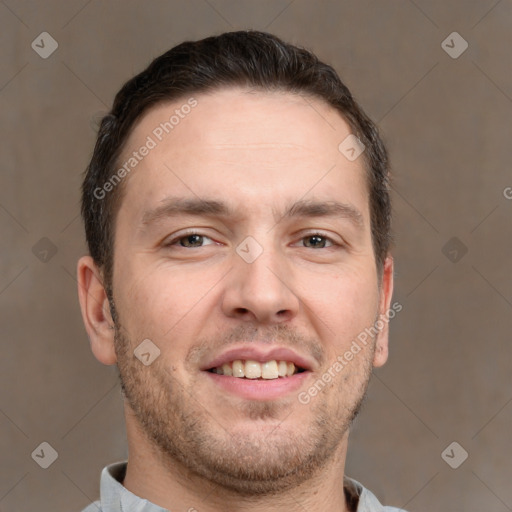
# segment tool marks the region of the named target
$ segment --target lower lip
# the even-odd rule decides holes
[[[245,399],[252,400],[271,400],[280,398],[294,392],[298,391],[306,379],[310,376],[311,372],[309,371],[300,372],[288,377],[282,377],[275,379],[251,379],[220,375],[212,372],[204,371],[214,384],[231,393]]]

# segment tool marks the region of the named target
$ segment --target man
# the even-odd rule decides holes
[[[393,286],[393,261],[389,254],[390,210],[387,155],[376,130],[332,69],[310,53],[263,32],[243,31],[179,45],[153,61],[147,69],[125,84],[115,98],[111,113],[102,120],[94,153],[84,181],[82,210],[90,253],[78,262],[79,294],[82,313],[93,353],[102,364],[118,364],[124,399],[130,461],[107,466],[101,476],[101,501],[90,505],[86,511],[282,511],[389,511],[363,485],[343,476],[349,428],[361,405],[373,367],[384,365],[388,352],[388,320]]]

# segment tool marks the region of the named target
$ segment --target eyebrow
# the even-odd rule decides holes
[[[141,223],[143,226],[147,226],[164,218],[180,215],[210,216],[225,217],[233,216],[234,212],[224,203],[216,200],[211,200],[196,198],[168,197],[162,201],[160,205],[153,209],[146,211],[143,215]]]
[[[357,227],[364,227],[364,218],[360,211],[353,205],[337,201],[323,201],[299,200],[289,207],[286,211],[283,217],[291,218],[298,217],[338,217],[349,220]]]
[[[236,212],[222,201],[198,198],[166,197],[157,208],[146,211],[142,217],[141,226],[146,227],[165,218],[181,215],[224,217],[236,217]],[[288,207],[283,215],[279,215],[274,209],[273,213],[276,219],[290,218],[305,217],[311,218],[316,217],[334,217],[348,220],[356,227],[361,228],[365,225],[363,216],[357,208],[350,204],[337,201],[325,201],[299,200]]]

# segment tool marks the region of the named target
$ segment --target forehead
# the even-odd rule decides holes
[[[245,142],[249,144],[266,143],[283,143],[300,144],[311,149],[322,139],[324,143],[320,150],[337,153],[338,140],[341,135],[350,133],[350,128],[339,112],[318,98],[281,91],[272,92],[252,89],[229,88],[196,95],[190,95],[174,101],[161,103],[149,109],[136,123],[126,145],[128,149],[132,148],[149,135],[158,143],[166,145],[173,141],[177,143],[175,151],[179,152],[181,141],[205,144],[239,144]]]
[[[121,165],[133,157],[133,152],[145,147],[151,147],[128,175],[123,206],[127,198],[140,209],[163,200],[168,195],[214,196],[219,195],[232,199],[235,185],[241,202],[250,208],[252,199],[261,202],[261,194],[265,192],[276,201],[281,197],[288,201],[308,194],[329,196],[333,201],[338,192],[361,204],[367,203],[363,157],[351,162],[340,152],[338,146],[351,132],[349,125],[337,111],[319,99],[285,92],[269,92],[241,89],[224,89],[205,94],[192,95],[173,102],[160,104],[147,112],[134,127],[121,156]]]

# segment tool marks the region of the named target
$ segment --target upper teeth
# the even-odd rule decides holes
[[[271,360],[263,363],[252,360],[235,360],[230,363],[224,363],[222,366],[214,368],[212,371],[218,374],[243,378],[256,379],[260,378],[267,379],[275,379],[279,377],[291,376],[295,374],[297,369],[293,362]]]

